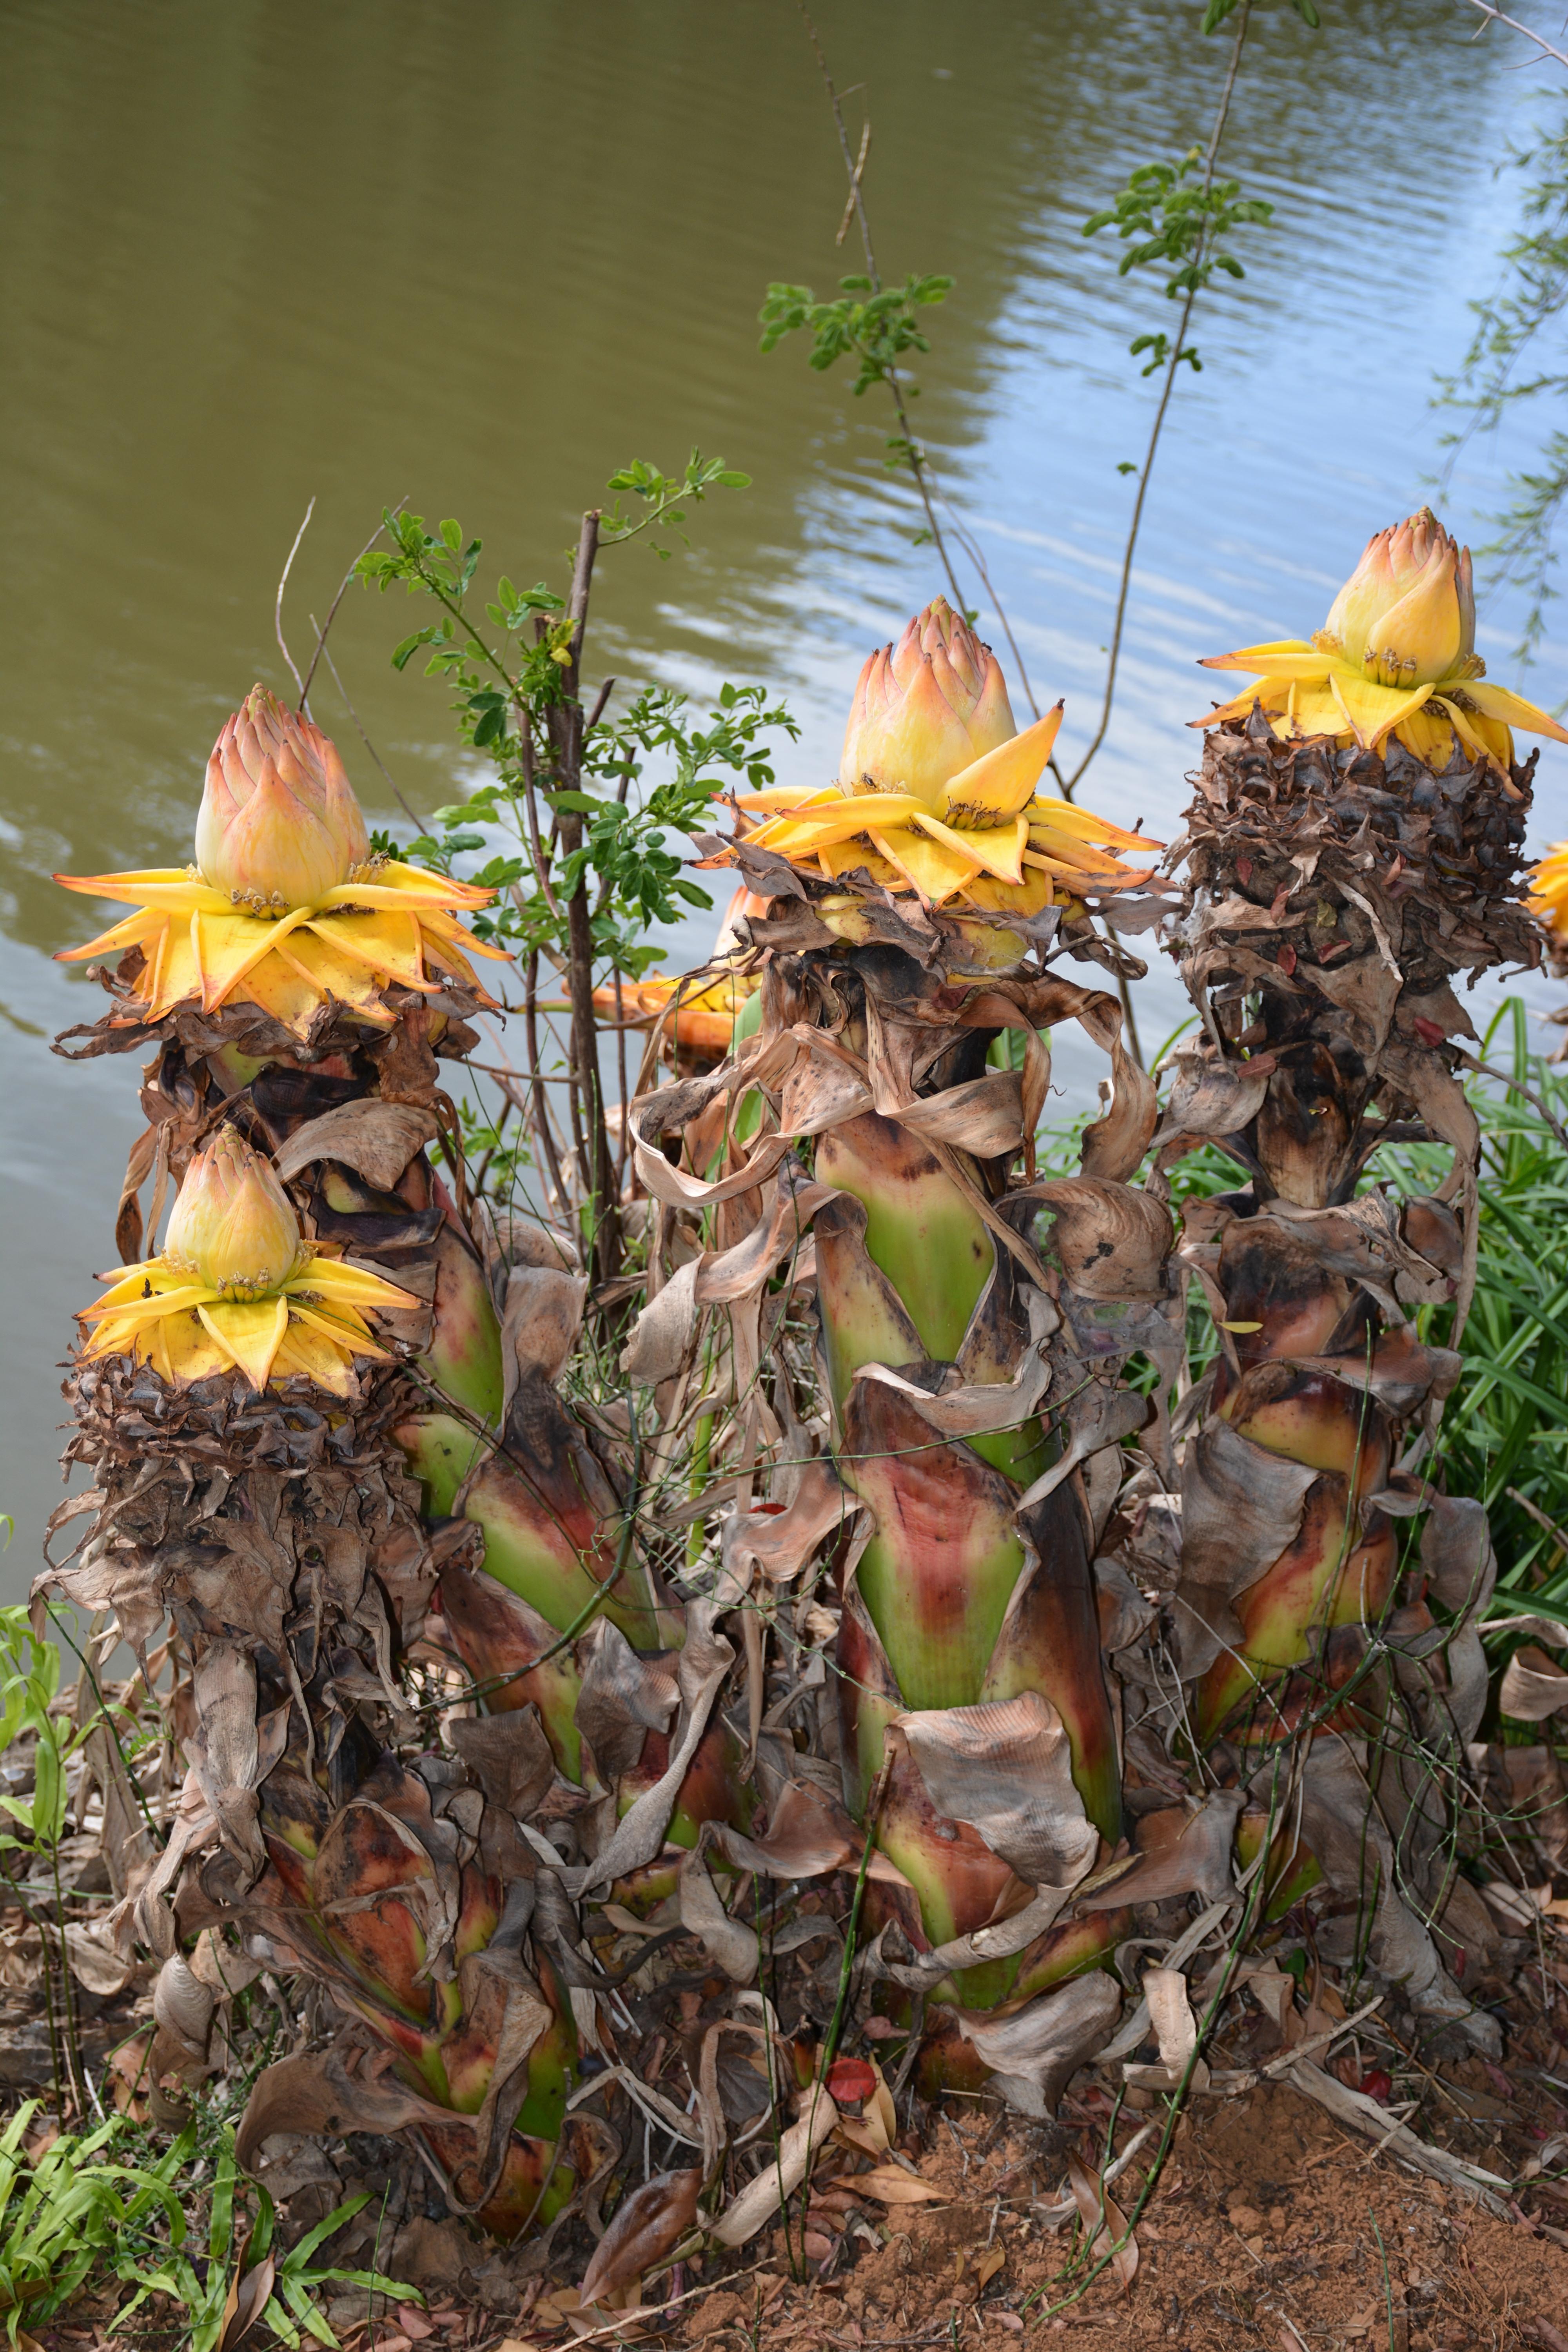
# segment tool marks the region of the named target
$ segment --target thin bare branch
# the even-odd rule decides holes
[[[355,575],[358,562],[374,545],[387,526],[384,516],[344,575],[329,609],[325,623],[318,626],[314,615],[310,615],[312,627],[317,629],[317,643],[301,687],[299,708],[308,715],[308,694],[325,646],[325,641],[343,596]],[[407,500],[405,493],[392,511],[394,516],[401,512]]]
[[[286,664],[300,692],[300,705],[304,700],[303,681],[289,652],[284,635],[281,617],[283,600],[293,561],[313,514],[316,499],[313,494],[291,546],[279,582],[275,603],[275,635]]]
[[[826,89],[850,189],[849,203],[858,226],[868,273],[875,291],[880,292],[881,285],[859,173],[868,149],[868,125],[858,164],[852,151],[839,98],[813,19],[802,0],[801,12]],[[923,453],[915,440],[901,388],[893,372],[887,376],[909,460],[926,514],[928,527],[944,569],[956,609],[962,614],[967,609],[936,513]]]
[[[1096,734],[1063,790],[1068,800],[1106,738],[1114,697],[1132,567],[1152,468],[1174,385],[1197,289],[1195,282],[1187,290],[1142,467],[1123,557],[1103,702]],[[1226,126],[1249,20],[1251,0],[1243,0],[1222,95],[1207,151],[1202,188],[1205,196],[1212,185],[1220,142]],[[1202,255],[1201,240],[1194,261]]]
[[[1533,42],[1543,54],[1568,68],[1568,53],[1556,47],[1532,27],[1522,23],[1491,4],[1491,0],[1468,0],[1468,5],[1475,8],[1487,20],[1500,23]],[[1485,31],[1485,25],[1477,27],[1477,38]]]
[[[325,659],[331,675],[371,758],[405,814],[422,835],[428,835],[429,824],[414,810],[386,768],[364,728],[324,642],[325,632],[319,633],[319,649]],[[313,614],[310,617],[312,628],[317,626]]]

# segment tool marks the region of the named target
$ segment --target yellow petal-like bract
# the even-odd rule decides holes
[[[192,1160],[170,1220],[163,1251],[155,1258],[111,1272],[106,1295],[78,1317],[90,1329],[82,1352],[87,1359],[129,1353],[176,1387],[236,1370],[256,1391],[299,1373],[336,1394],[349,1392],[354,1359],[386,1360],[361,1310],[405,1308],[417,1304],[410,1295],[371,1273],[319,1254],[302,1241],[291,1204],[270,1165],[230,1126]]]
[[[1554,844],[1531,874],[1531,894],[1528,903],[1531,912],[1559,938],[1568,938],[1568,843]]]
[[[1258,672],[1256,684],[1192,725],[1204,728],[1247,717],[1258,705],[1282,740],[1321,735],[1381,752],[1394,739],[1431,768],[1443,769],[1458,750],[1465,758],[1486,757],[1504,770],[1512,759],[1511,726],[1568,743],[1568,732],[1551,716],[1512,691],[1484,682],[1484,664],[1474,651],[1475,622],[1471,560],[1425,507],[1402,523],[1374,535],[1313,640],[1279,640],[1206,658],[1203,667]]]
[[[474,954],[506,961],[506,953],[465,931],[456,915],[489,905],[495,892],[369,854],[364,821],[331,740],[258,687],[224,729],[209,761],[192,867],[55,878],[70,890],[132,904],[137,911],[82,947],[60,951],[58,961],[105,959],[139,948],[143,959],[132,1002],[139,1017],[153,1024],[189,1002],[209,1014],[229,1004],[251,1003],[303,1037],[324,1004],[334,1001],[374,1027],[390,1028],[397,1017],[384,992],[393,986],[431,995],[454,979],[484,1003],[492,1003],[468,959]]]
[[[1148,875],[1108,855],[1112,848],[1154,851],[1163,845],[1038,791],[1062,719],[1061,704],[1021,732],[1016,729],[1000,667],[972,628],[939,597],[910,623],[899,642],[869,656],[857,688],[836,790],[782,786],[738,798],[737,806],[754,824],[746,841],[831,881],[860,872],[883,889],[912,892],[924,905],[992,916],[1016,911],[1026,920],[1057,902],[1081,915],[1081,891],[1113,891],[1140,886]],[[976,924],[974,945],[986,947],[988,961],[1023,955],[1024,943],[1005,933],[989,938]],[[852,910],[820,905],[823,919],[850,937],[857,926]]]

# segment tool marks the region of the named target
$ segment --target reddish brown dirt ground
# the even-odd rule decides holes
[[[1568,2247],[1536,2235],[1529,2224],[1489,2219],[1465,2199],[1415,2177],[1341,2132],[1317,2105],[1281,2086],[1230,2101],[1203,2100],[1179,2134],[1167,2171],[1139,2230],[1140,2267],[1125,2298],[1108,2273],[1065,2312],[1041,2319],[1064,2291],[1051,2284],[1070,2253],[1070,2231],[1044,2235],[1030,2220],[1034,2167],[1016,2138],[1005,2137],[981,2154],[993,2131],[984,2116],[921,2158],[921,2171],[952,2200],[890,2213],[888,2242],[837,2284],[799,2288],[784,2274],[782,2235],[771,2249],[780,2266],[692,2300],[679,2333],[718,2352],[824,2342],[863,2348],[950,2344],[995,2352],[1036,2337],[1085,2334],[1135,2352],[1233,2352],[1244,2345],[1324,2352],[1361,2346],[1404,2352],[1499,2352],[1520,2344],[1555,2352],[1568,2340]],[[1038,2181],[1053,2198],[1061,2158],[1038,2165]]]

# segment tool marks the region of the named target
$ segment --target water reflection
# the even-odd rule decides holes
[[[17,1514],[12,1583],[26,1583],[54,1486],[57,1362],[109,1240],[124,1151],[138,1125],[130,1063],[67,1069],[46,1036],[97,1009],[47,950],[89,935],[96,909],[55,892],[47,876],[184,860],[206,748],[252,679],[285,682],[270,625],[276,573],[309,498],[319,499],[289,604],[301,637],[384,502],[463,517],[519,580],[561,571],[575,513],[632,454],[674,464],[694,441],[751,471],[756,487],[695,517],[695,551],[661,566],[639,546],[605,562],[589,667],[708,688],[725,675],[788,688],[805,726],[795,772],[827,771],[858,662],[936,584],[902,492],[880,467],[888,420],[791,348],[759,358],[753,313],[771,277],[829,285],[855,257],[834,247],[843,194],[835,141],[795,9],[780,0],[349,0],[327,12],[289,0],[119,9],[101,0],[10,0],[0,257],[8,677],[0,726],[0,1056],[5,1076],[8,1349],[0,1370],[0,1506]],[[1457,355],[1508,210],[1491,172],[1533,89],[1443,0],[1340,0],[1315,38],[1280,5],[1258,12],[1226,148],[1226,163],[1279,206],[1278,229],[1247,236],[1248,280],[1199,315],[1204,374],[1182,384],[1148,515],[1115,721],[1092,778],[1096,804],[1169,832],[1196,748],[1181,723],[1206,702],[1195,654],[1314,625],[1368,531],[1420,499],[1437,455],[1429,373]],[[1131,289],[1078,224],[1148,153],[1178,154],[1206,128],[1223,52],[1194,36],[1195,5],[991,0],[959,14],[924,0],[837,0],[821,19],[853,119],[872,109],[870,192],[884,274],[945,269],[960,282],[936,325],[919,419],[948,483],[981,531],[1041,699],[1068,696],[1068,752],[1091,732],[1131,487],[1115,465],[1141,452],[1152,394],[1124,349],[1140,326],[1170,324],[1156,283]],[[405,608],[355,594],[343,606],[333,647],[366,726],[415,806],[450,798],[454,764],[443,689],[385,667]],[[377,821],[397,816],[327,681],[316,700]],[[1140,992],[1146,1037],[1181,1018],[1173,981],[1156,972]],[[1566,830],[1557,753],[1543,775],[1546,829]],[[1099,1074],[1068,1050],[1058,1075],[1071,1103]],[[1481,632],[1495,667],[1510,641],[1506,613]],[[1563,689],[1553,659],[1534,682],[1543,699]]]

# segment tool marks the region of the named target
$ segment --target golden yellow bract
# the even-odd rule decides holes
[[[999,665],[971,627],[939,596],[909,624],[900,640],[868,657],[856,690],[836,783],[826,787],[777,787],[738,798],[736,806],[754,825],[746,839],[834,882],[858,873],[893,894],[910,892],[927,906],[1030,918],[1054,903],[1079,915],[1082,890],[1112,891],[1141,884],[1147,875],[1107,855],[1111,848],[1153,851],[1163,846],[1061,800],[1040,797],[1037,791],[1063,718],[1061,702],[1023,731],[1016,730]],[[973,927],[983,961],[1018,957],[1024,946],[1010,934],[988,941]],[[849,902],[818,905],[823,920],[850,936],[857,925]]]
[[[133,904],[138,911],[83,947],[61,951],[57,961],[82,961],[140,950],[144,959],[133,1003],[150,1024],[193,1000],[209,1015],[237,1002],[254,1004],[302,1038],[323,1004],[333,1000],[373,1025],[389,1029],[397,1018],[384,995],[393,986],[429,994],[453,978],[490,1005],[468,959],[472,953],[509,961],[506,952],[479,940],[458,925],[455,913],[487,907],[496,893],[370,854],[367,829],[334,746],[312,723],[258,685],[221,730],[209,760],[195,833],[195,866],[58,879],[68,889]]]
[[[1532,870],[1530,878],[1532,890],[1528,903],[1531,913],[1559,938],[1568,938],[1568,842],[1554,845]]]
[[[853,793],[784,787],[737,799],[740,810],[761,820],[747,839],[797,864],[814,865],[829,879],[862,867],[885,887],[909,889],[932,906],[963,899],[979,905],[975,886],[985,880],[1004,886],[1001,900],[988,888],[984,902],[990,911],[1005,911],[1009,889],[1034,909],[1051,901],[1026,869],[1069,879],[1075,889],[1115,889],[1142,880],[1143,874],[1104,854],[1110,847],[1152,851],[1162,845],[1063,801],[1039,798],[1035,791],[1061,720],[1060,705],[1041,720],[950,778],[936,791],[934,807],[915,794],[889,789]]]
[[[370,877],[333,887],[317,906],[292,909],[277,919],[240,910],[194,870],[167,869],[87,877],[55,877],[64,887],[90,896],[133,902],[139,910],[83,947],[59,951],[57,961],[101,959],[140,947],[145,959],[136,1001],[144,1019],[153,1023],[192,999],[208,1014],[234,1003],[253,1003],[299,1036],[305,1034],[321,1004],[332,998],[376,1027],[392,1027],[396,1016],[383,997],[391,985],[431,994],[454,977],[486,1004],[493,1003],[468,961],[472,954],[510,961],[506,952],[477,940],[458,924],[452,910],[482,908],[495,893],[389,860],[371,869]]]
[[[1257,703],[1282,740],[1323,736],[1380,752],[1392,735],[1430,768],[1444,768],[1458,746],[1506,770],[1512,758],[1511,727],[1568,743],[1568,730],[1514,691],[1485,681],[1483,660],[1473,652],[1475,622],[1469,551],[1459,548],[1426,508],[1398,525],[1374,535],[1314,638],[1271,641],[1205,660],[1203,667],[1259,672],[1254,686],[1191,725],[1205,728],[1247,717]]]
[[[412,1308],[418,1301],[382,1278],[306,1248],[295,1271],[270,1296],[243,1300],[226,1297],[162,1256],[116,1270],[106,1278],[111,1286],[101,1300],[78,1316],[90,1329],[82,1352],[87,1360],[126,1353],[153,1367],[170,1385],[177,1387],[231,1370],[239,1370],[257,1391],[297,1374],[340,1396],[348,1393],[353,1360],[387,1360],[387,1351],[375,1341],[361,1310]]]

